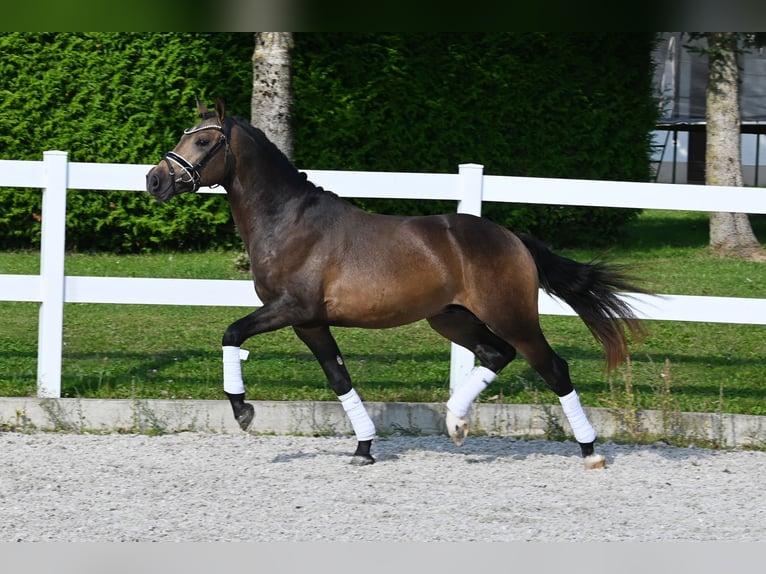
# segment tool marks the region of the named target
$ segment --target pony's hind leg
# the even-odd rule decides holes
[[[377,431],[360,397],[352,386],[351,380],[338,346],[328,327],[321,326],[312,328],[302,327],[293,327],[296,334],[311,350],[320,364],[330,385],[340,400],[354,430],[357,440],[357,447],[351,459],[351,464],[358,465],[366,465],[373,464],[375,460],[371,453],[371,445]]]
[[[475,315],[463,307],[451,306],[438,315],[428,318],[429,323],[433,329],[449,340],[473,352],[481,365],[473,368],[467,379],[457,386],[447,403],[446,422],[448,433],[457,446],[462,446],[468,433],[468,423],[466,419],[471,404],[504,367],[515,358],[516,351],[512,346],[489,330]]]
[[[595,443],[597,435],[582,407],[578,396],[572,384],[567,362],[553,351],[541,331],[537,329],[532,331],[535,335],[527,334],[523,341],[517,343],[518,349],[525,357],[529,363],[541,376],[550,388],[558,397],[565,415],[580,447],[586,468],[604,468],[606,459],[601,455],[595,453]]]
[[[523,321],[517,318],[514,328],[505,331],[491,329],[464,307],[450,306],[442,313],[428,319],[430,326],[450,340],[472,351],[482,366],[475,367],[467,379],[460,384],[448,401],[446,417],[447,429],[454,442],[459,446],[463,444],[468,431],[468,425],[465,417],[471,404],[502,369],[515,358],[517,349],[540,375],[559,398],[563,409],[578,442],[587,468],[600,468],[604,466],[604,457],[595,453],[596,434],[581,406],[579,399],[572,385],[566,361],[556,354],[549,345],[536,322],[524,328]]]

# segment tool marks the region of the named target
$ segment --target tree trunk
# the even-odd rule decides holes
[[[293,143],[292,130],[290,122],[292,102],[291,69],[291,58],[290,51],[293,46],[292,32],[255,32],[255,46],[252,58],[253,72],[253,85],[251,99],[251,124],[261,129],[272,142],[292,161],[293,157]],[[246,251],[234,257],[234,266],[241,271],[249,272],[251,268],[249,256]]]
[[[706,181],[707,185],[743,186],[741,164],[740,133],[739,73],[737,61],[737,33],[711,32],[707,34],[708,44],[709,71],[706,95],[706,120],[707,126],[706,159]],[[739,213],[719,213],[710,213],[710,247],[726,254],[749,257],[754,256],[762,250],[753,232],[747,215]]]
[[[271,141],[277,145],[288,158],[292,159],[293,151],[293,141],[290,120],[292,101],[291,74],[291,60],[290,51],[293,46],[292,32],[256,32],[255,37],[255,47],[253,55],[253,86],[251,102],[251,123],[262,130]]]

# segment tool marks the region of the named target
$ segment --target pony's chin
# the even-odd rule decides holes
[[[168,194],[160,194],[150,193],[151,196],[159,203],[166,203],[171,199],[172,195],[172,193]]]
[[[161,190],[147,192],[158,202],[161,203],[165,203],[169,202],[172,198],[182,192],[181,190],[175,189],[171,186],[170,186]]]

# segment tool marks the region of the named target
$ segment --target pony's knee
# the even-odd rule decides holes
[[[245,340],[247,339],[241,331],[236,321],[226,329],[222,338],[222,346],[227,347],[227,346],[240,347]]]

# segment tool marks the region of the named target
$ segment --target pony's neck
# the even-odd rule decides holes
[[[314,187],[306,178],[290,161],[265,135],[262,131],[248,124],[239,118],[232,118],[236,130],[232,130],[232,135],[236,134],[236,141],[232,143],[232,151],[236,159],[234,178],[245,193],[257,195],[262,202],[274,198],[278,203],[282,203],[294,195],[304,193]]]
[[[322,195],[335,196],[308,181],[305,174],[296,169],[283,153],[259,130],[240,120],[230,120],[235,122],[232,131],[231,151],[233,158],[233,171],[224,185],[226,189],[233,217],[242,238],[249,249],[269,249],[274,238],[274,231],[294,224],[305,212],[306,205]]]

